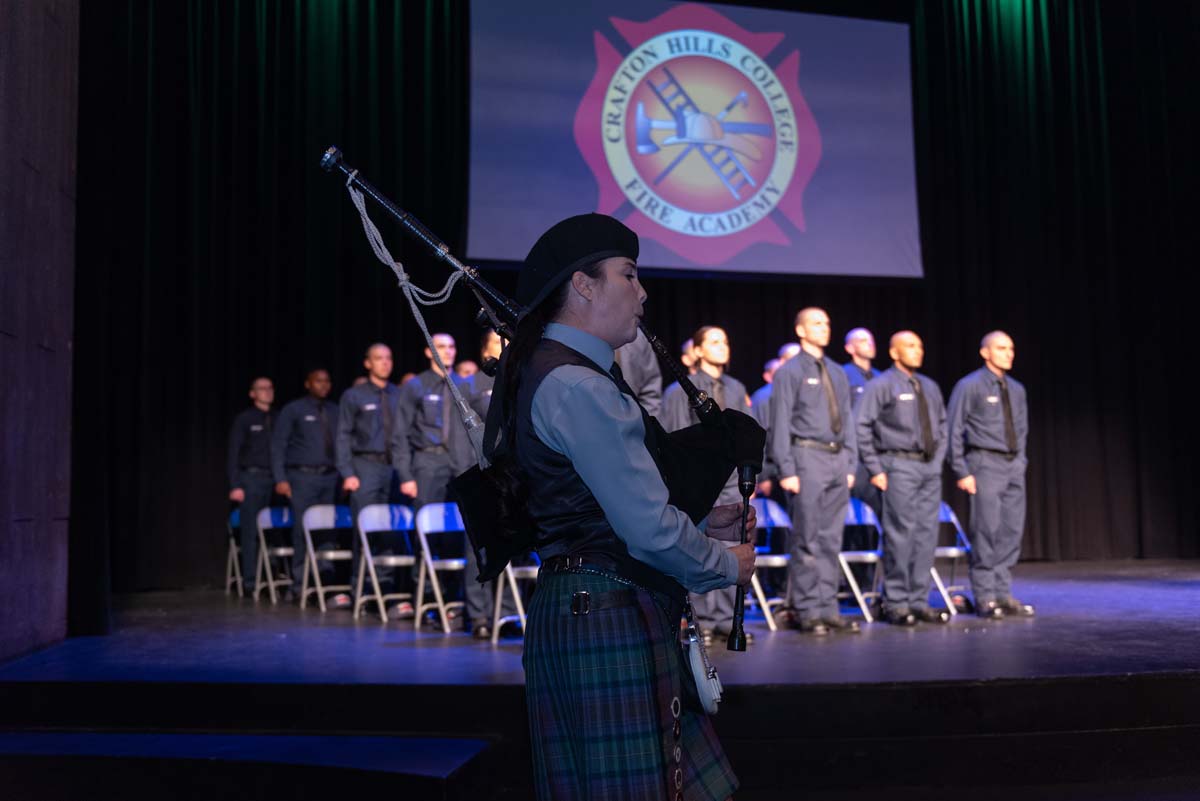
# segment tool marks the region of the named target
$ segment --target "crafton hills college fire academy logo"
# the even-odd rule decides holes
[[[598,212],[620,216],[639,236],[653,239],[689,261],[703,265],[721,264],[757,242],[789,247],[791,240],[776,221],[781,214],[799,231],[805,231],[802,196],[820,158],[821,144],[818,129],[799,88],[799,51],[791,50],[771,68],[767,58],[781,46],[783,33],[750,33],[709,7],[680,5],[645,23],[612,18],[611,23],[623,40],[622,55],[601,32],[593,33],[598,69],[575,115],[574,134],[578,148],[599,184]],[[635,211],[625,216],[618,212],[627,202]]]

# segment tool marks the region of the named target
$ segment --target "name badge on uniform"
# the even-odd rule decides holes
[[[264,426],[260,425],[251,425],[250,430],[254,432],[262,431]]]
[[[316,416],[312,415],[306,415],[303,420],[310,422],[314,422],[317,420]]]
[[[863,386],[855,386],[854,389],[855,393],[860,394],[865,391],[865,387]]]
[[[485,396],[490,397],[492,396],[493,390],[488,389],[484,394]]]
[[[820,384],[819,378],[810,377],[806,379],[806,383],[810,385],[816,385]]]
[[[363,406],[363,411],[372,411],[378,408],[377,404],[373,403],[370,403]]]
[[[441,397],[439,394],[429,394],[425,396],[425,401],[436,402],[440,401]]]
[[[1000,399],[998,396],[986,396],[986,402],[990,404],[994,404],[999,403]]]
[[[915,397],[913,393],[903,393],[898,396],[898,400],[903,401],[911,401]]]

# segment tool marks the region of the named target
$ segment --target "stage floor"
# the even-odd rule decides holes
[[[968,681],[1191,671],[1200,667],[1200,561],[1123,561],[1117,562],[1022,564],[1015,571],[1018,596],[1038,607],[1037,618],[988,621],[961,614],[948,625],[900,629],[880,623],[865,625],[862,634],[814,637],[791,631],[769,632],[761,617],[747,622],[757,639],[746,654],[728,653],[722,644],[712,650],[726,686]],[[464,633],[414,632],[411,620],[380,623],[376,617],[353,619],[347,610],[320,611],[282,604],[276,607],[211,591],[136,594],[118,599],[115,630],[111,636],[74,638],[0,666],[0,682],[134,681],[355,684],[520,685],[523,681],[520,639],[502,640],[498,646],[475,641]]]

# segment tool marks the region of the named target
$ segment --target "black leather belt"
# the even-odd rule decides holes
[[[609,575],[620,580],[624,580],[649,590],[659,593],[676,602],[681,602],[685,593],[680,585],[662,573],[630,557],[621,558],[608,553],[595,552],[587,553],[558,555],[544,558],[541,571],[549,573],[559,573],[575,571],[591,571]]]
[[[285,469],[307,474],[324,475],[334,472],[335,468],[333,466],[309,465],[287,465]]]
[[[1018,454],[1014,452],[982,447],[969,447],[966,449],[968,453],[976,451],[980,451],[995,454],[1009,461],[1014,460]]]
[[[238,469],[246,473],[253,474],[270,474],[270,469],[265,467],[249,466],[242,466]]]
[[[883,454],[895,456],[908,460],[915,461],[928,462],[932,460],[932,455],[927,458],[923,451],[892,450],[882,451]]]
[[[356,458],[359,458],[381,464],[390,464],[389,454],[376,452],[356,452],[352,455]]]
[[[792,444],[802,447],[821,451],[833,454],[839,453],[844,447],[842,443],[817,440],[792,436],[791,440]]]

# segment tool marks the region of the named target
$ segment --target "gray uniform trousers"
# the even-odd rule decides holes
[[[240,475],[240,486],[244,493],[245,497],[239,508],[240,520],[240,541],[243,582],[246,590],[250,592],[255,586],[257,578],[256,572],[258,549],[258,539],[257,518],[259,511],[269,505],[273,494],[274,483],[268,471],[253,471],[241,470]]]
[[[356,530],[352,542],[352,585],[357,581],[361,546],[357,525],[358,515],[361,509],[373,504],[382,503],[389,503],[393,478],[393,469],[390,464],[382,463],[355,456],[352,461],[354,473],[361,483],[359,489],[349,494],[352,517],[355,522]],[[394,567],[377,566],[376,570],[382,593],[390,592],[393,585]],[[364,579],[364,593],[370,589],[369,577]]]
[[[305,546],[302,521],[304,513],[311,506],[334,503],[339,481],[338,473],[332,469],[324,474],[289,468],[286,472],[288,482],[292,489],[291,506],[293,521],[292,537],[294,552],[292,563],[292,575],[295,587],[299,587],[302,581],[305,556]],[[331,583],[335,563],[318,560],[317,564],[323,582]],[[313,542],[315,548],[335,548],[337,544]]]
[[[902,614],[915,609],[927,608],[934,554],[937,543],[939,508],[941,500],[941,462],[928,463],[885,454],[882,458],[889,488],[883,494],[884,564],[884,604],[890,610]]]
[[[850,495],[864,503],[873,510],[877,518],[882,522],[882,494],[879,489],[870,483],[870,473],[863,462],[859,461],[856,466],[854,487],[850,490]]]
[[[737,586],[730,586],[702,594],[688,593],[696,625],[702,629],[714,629],[726,632],[731,630],[737,590]],[[737,486],[736,471],[717,499],[716,506],[742,502]],[[738,543],[728,542],[725,547],[733,547]]]
[[[847,451],[832,453],[793,445],[793,454],[800,483],[800,493],[790,496],[789,512],[793,525],[788,551],[791,555],[788,571],[787,605],[801,621],[835,617],[839,614],[837,591],[840,576],[837,557],[842,545],[845,514],[849,495],[846,477],[849,471]]]
[[[1026,512],[1025,461],[1019,458],[1008,461],[1003,456],[982,451],[971,451],[966,456],[968,466],[976,480],[977,492],[970,497],[970,578],[976,604],[992,601],[1003,601],[1011,598],[1011,570],[1019,558]]]

